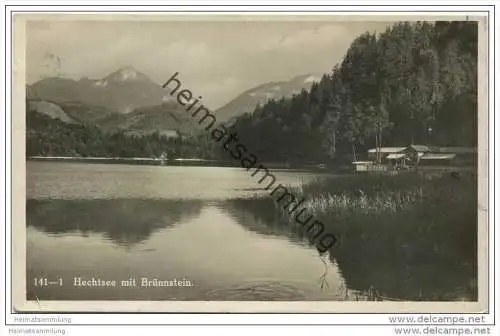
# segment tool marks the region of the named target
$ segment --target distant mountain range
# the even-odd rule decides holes
[[[193,122],[182,106],[158,84],[154,82],[146,75],[136,70],[132,67],[124,67],[100,79],[94,79],[84,78],[77,80],[56,77],[46,78],[27,86],[27,93],[28,109],[41,113],[68,123],[92,124],[109,131],[120,130],[137,134],[157,131],[177,131],[183,133],[190,133],[195,130]],[[218,121],[225,121],[251,111],[259,104],[263,104],[268,100],[274,98],[288,97],[304,89],[309,90],[314,81],[319,81],[320,75],[309,74],[296,77],[289,81],[273,82],[263,84],[244,92],[214,112],[217,117]]]
[[[27,87],[27,95],[28,99],[46,100],[58,103],[65,102],[78,102],[95,106],[100,106],[121,113],[128,113],[139,107],[157,105],[167,100],[172,98],[167,95],[165,91],[161,86],[154,82],[147,76],[131,67],[125,67],[114,72],[101,79],[94,80],[86,78],[75,80],[56,77],[43,79]]]
[[[263,104],[271,99],[279,99],[283,97],[290,97],[294,94],[298,93],[303,89],[309,90],[311,87],[314,81],[320,81],[322,74],[308,74],[295,77],[289,81],[271,82],[260,85],[244,92],[220,108],[215,112],[218,120],[224,121],[241,115],[248,112],[252,112],[258,104]]]

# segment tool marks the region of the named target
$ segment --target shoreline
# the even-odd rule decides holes
[[[240,162],[214,160],[191,158],[164,159],[158,158],[142,158],[138,157],[132,158],[114,157],[74,157],[52,156],[27,156],[25,161],[54,162],[74,162],[83,163],[106,164],[125,164],[142,165],[171,166],[194,166],[217,167],[226,167],[241,168]],[[267,168],[277,169],[317,171],[330,172],[333,170],[319,167],[315,164],[295,165],[290,165],[286,163],[275,163],[266,163]]]
[[[241,168],[238,162],[190,158],[165,159],[157,158],[143,158],[137,157],[131,158],[115,157],[74,157],[52,156],[27,156],[25,161],[56,162],[102,164],[119,164],[136,165],[173,166],[188,166],[211,167],[220,167]],[[289,170],[312,171],[328,173],[356,175],[380,175],[398,175],[391,172],[355,172],[347,166],[333,168],[329,168],[321,164],[316,164],[312,163],[301,165],[291,165],[286,163],[274,162],[269,163],[263,163],[266,167],[276,170]],[[420,166],[412,172],[425,172],[444,173],[449,172],[477,172],[477,167],[473,166],[453,166]]]
[[[260,204],[253,209],[272,209],[273,217],[266,219],[298,233],[308,243],[318,248],[312,237],[316,232],[310,230],[291,213],[289,205],[301,198],[309,200],[301,205],[325,223],[325,231],[339,237],[339,242],[329,249],[331,261],[338,260],[346,275],[360,270],[345,267],[352,256],[352,247],[356,248],[361,257],[357,259],[363,270],[376,263],[378,270],[398,269],[402,282],[409,282],[414,288],[413,296],[407,300],[418,300],[420,295],[417,287],[425,282],[426,273],[414,273],[407,275],[407,268],[410,264],[416,269],[420,268],[422,260],[435,260],[436,264],[431,267],[447,264],[458,293],[435,293],[428,284],[424,291],[425,297],[433,297],[437,300],[458,300],[462,297],[472,300],[477,300],[478,291],[477,284],[477,239],[478,229],[476,200],[477,186],[477,176],[475,172],[462,174],[459,179],[443,174],[429,178],[418,174],[404,174],[396,176],[380,175],[353,175],[338,179],[310,183],[296,190],[295,199],[289,197],[283,202],[277,202],[270,196],[251,199],[241,199],[233,201],[235,205],[246,209],[253,202]],[[389,286],[376,275],[376,273],[357,281],[358,288],[375,288],[377,297],[398,297],[397,290]],[[257,217],[263,211],[255,211]]]

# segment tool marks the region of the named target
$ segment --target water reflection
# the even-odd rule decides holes
[[[349,290],[375,296],[388,300],[423,300],[446,301],[458,300],[473,301],[477,300],[477,286],[470,280],[476,278],[477,264],[460,255],[444,253],[438,249],[429,249],[427,245],[417,241],[409,244],[398,244],[396,237],[387,237],[382,242],[380,232],[373,232],[380,227],[367,227],[343,226],[340,242],[329,250],[329,261],[337,266]],[[224,202],[225,210],[248,230],[262,234],[286,237],[293,241],[300,241],[305,245],[309,244],[299,225],[294,226],[278,217],[273,204],[267,200],[240,199]]]
[[[77,234],[85,237],[92,233],[102,234],[105,238],[120,246],[131,247],[146,240],[157,230],[173,227],[182,220],[187,220],[200,214],[202,205],[200,201],[181,201],[130,199],[111,199],[109,200],[28,200],[26,206],[27,226],[32,226],[46,233],[59,235],[68,233]]]
[[[280,237],[287,236],[291,241],[302,243],[301,239],[293,231],[289,224],[281,220],[279,220],[278,215],[273,205],[268,200],[255,198],[257,199],[239,199],[229,200],[219,205],[222,210],[225,211],[239,223],[248,230],[254,232],[264,235],[268,235]]]
[[[391,244],[378,241],[370,241],[362,236],[345,237],[342,244],[331,249],[331,259],[338,263],[339,269],[349,288],[366,291],[373,289],[377,291],[379,295],[387,299],[413,300],[450,301],[458,300],[469,301],[477,301],[477,287],[473,279],[477,279],[476,273],[477,264],[473,262],[467,262],[455,255],[444,255],[435,250],[429,250],[426,246],[419,247],[417,242],[412,245],[395,246],[394,242]]]
[[[178,202],[143,200],[52,201],[28,201],[27,260],[27,298],[45,300],[278,300],[338,300],[338,289],[342,281],[336,267],[330,264],[327,268],[316,251],[282,235],[267,231],[265,222],[255,222],[250,211],[240,211],[220,202]],[[134,287],[92,288],[73,286],[74,277],[97,278],[117,281],[145,277],[165,280],[186,279],[193,283],[193,287]],[[42,276],[64,279],[64,286],[41,288],[33,285],[33,279]],[[321,288],[320,277],[326,273],[330,288],[327,292]],[[125,242],[128,248],[115,248]],[[235,218],[230,213],[244,215]]]
[[[279,299],[339,300],[338,289],[344,286],[352,292],[374,289],[384,298],[406,300],[477,300],[477,286],[469,279],[477,279],[477,261],[465,252],[477,249],[466,245],[478,240],[475,235],[457,230],[437,239],[417,240],[413,232],[402,232],[398,238],[380,230],[383,225],[366,225],[358,218],[352,223],[355,214],[350,215],[335,234],[340,240],[323,260],[308,242],[300,225],[292,226],[279,217],[272,203],[264,199],[249,199],[256,194],[268,195],[268,191],[256,190],[255,182],[244,170],[228,168],[123,166],[39,163],[28,165],[27,194],[31,199],[27,201],[27,281],[43,274],[54,274],[69,279],[75,275],[96,275],[113,279],[125,279],[131,276],[147,276],[165,279],[184,276],[195,282],[196,286],[187,290],[172,290],[139,288],[91,291],[66,285],[63,289],[36,289],[38,299],[173,299],[184,300]],[[298,173],[280,172],[277,178],[284,185],[301,183]],[[417,212],[423,221],[437,220],[426,216],[427,208]],[[443,246],[432,246],[434,241],[449,243],[450,249]],[[326,292],[320,287],[324,279],[330,286]],[[455,220],[477,220],[474,213],[470,218],[459,218]],[[315,175],[308,174],[303,182]],[[328,277],[321,278],[328,270]]]
[[[81,247],[76,250],[88,250],[87,244],[95,240],[94,234],[102,235],[105,240],[128,250],[134,247],[135,252],[150,252],[147,257],[136,254],[125,257],[135,268],[144,267],[143,274],[147,274],[152,264],[157,263],[153,269],[160,273],[162,264],[168,265],[169,275],[190,274],[196,280],[203,279],[204,286],[183,299],[233,300],[238,299],[304,299],[339,299],[339,287],[345,286],[350,291],[366,293],[374,290],[381,298],[403,300],[477,300],[477,289],[468,281],[475,278],[475,263],[464,263],[463,256],[446,254],[416,242],[410,245],[394,244],[394,237],[381,238],[380,234],[368,226],[364,228],[345,226],[341,236],[341,242],[332,248],[326,258],[334,272],[324,279],[320,278],[325,271],[318,253],[310,246],[299,225],[293,226],[279,218],[272,204],[264,199],[240,199],[221,202],[179,201],[140,199],[115,199],[111,200],[27,200],[27,225],[47,234],[63,236],[79,236]],[[98,254],[107,261],[99,273],[111,272],[113,278],[123,278],[121,269],[111,270],[109,262],[111,251],[107,250]],[[76,267],[80,269],[99,270],[96,258],[92,262],[82,260]],[[46,263],[54,258],[64,258],[56,251],[43,249],[51,257],[38,262]],[[140,298],[139,294],[128,291],[112,294],[111,298],[135,295]],[[295,291],[275,286],[295,281]],[[67,253],[71,254],[69,246],[76,246],[77,241],[65,241]],[[331,287],[326,293],[320,287],[320,283]],[[221,279],[232,279],[223,285]],[[36,241],[41,242],[43,238],[36,235]],[[30,250],[29,257],[34,258],[34,251]],[[298,292],[305,288],[308,295]],[[258,281],[264,275],[271,278]],[[30,267],[39,267],[33,261]],[[170,232],[164,230],[176,228]]]

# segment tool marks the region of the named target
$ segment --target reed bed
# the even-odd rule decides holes
[[[306,199],[300,208],[305,207],[308,211],[325,220],[324,224],[328,227],[335,229],[352,222],[353,217],[363,218],[363,225],[374,224],[378,219],[382,220],[385,230],[394,224],[398,230],[407,229],[410,224],[426,227],[434,225],[438,219],[441,227],[457,228],[457,218],[462,218],[459,222],[472,229],[476,227],[477,198],[476,175],[472,174],[464,174],[456,177],[446,174],[431,177],[409,173],[396,176],[378,175],[361,175],[345,176],[328,179],[322,179],[298,188],[290,189],[298,198],[302,197]],[[281,203],[273,200],[276,210],[290,221],[293,221],[293,216],[288,215]],[[402,214],[406,218],[405,222],[400,222]],[[473,219],[465,224],[464,218]]]
[[[395,176],[381,175],[352,175],[320,180],[293,190],[295,195],[307,199],[302,205],[325,225],[326,231],[338,237],[339,241],[330,251],[330,255],[343,267],[344,276],[352,288],[369,289],[374,283],[381,295],[411,299],[422,297],[440,300],[452,300],[458,297],[477,298],[477,175],[472,173],[429,175],[406,173]],[[273,202],[279,221],[286,222],[299,233],[294,217],[286,212],[280,204],[270,196],[265,202]],[[444,274],[446,278],[427,280],[433,274]],[[384,278],[383,271],[394,276]],[[375,273],[368,274],[368,269],[373,269]]]

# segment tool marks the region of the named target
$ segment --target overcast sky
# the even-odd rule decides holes
[[[271,81],[287,80],[297,75],[329,72],[342,58],[353,39],[365,31],[383,32],[391,23],[385,22],[342,22],[326,18],[321,21],[316,20],[278,21],[197,21],[193,22],[179,21],[160,22],[142,21],[48,21],[28,22],[26,31],[27,37],[27,82],[31,83],[47,76],[58,76],[76,79],[83,77],[98,79],[124,66],[132,66],[161,85],[177,70],[183,85],[197,95],[202,95],[207,106],[217,108],[247,89]]]

